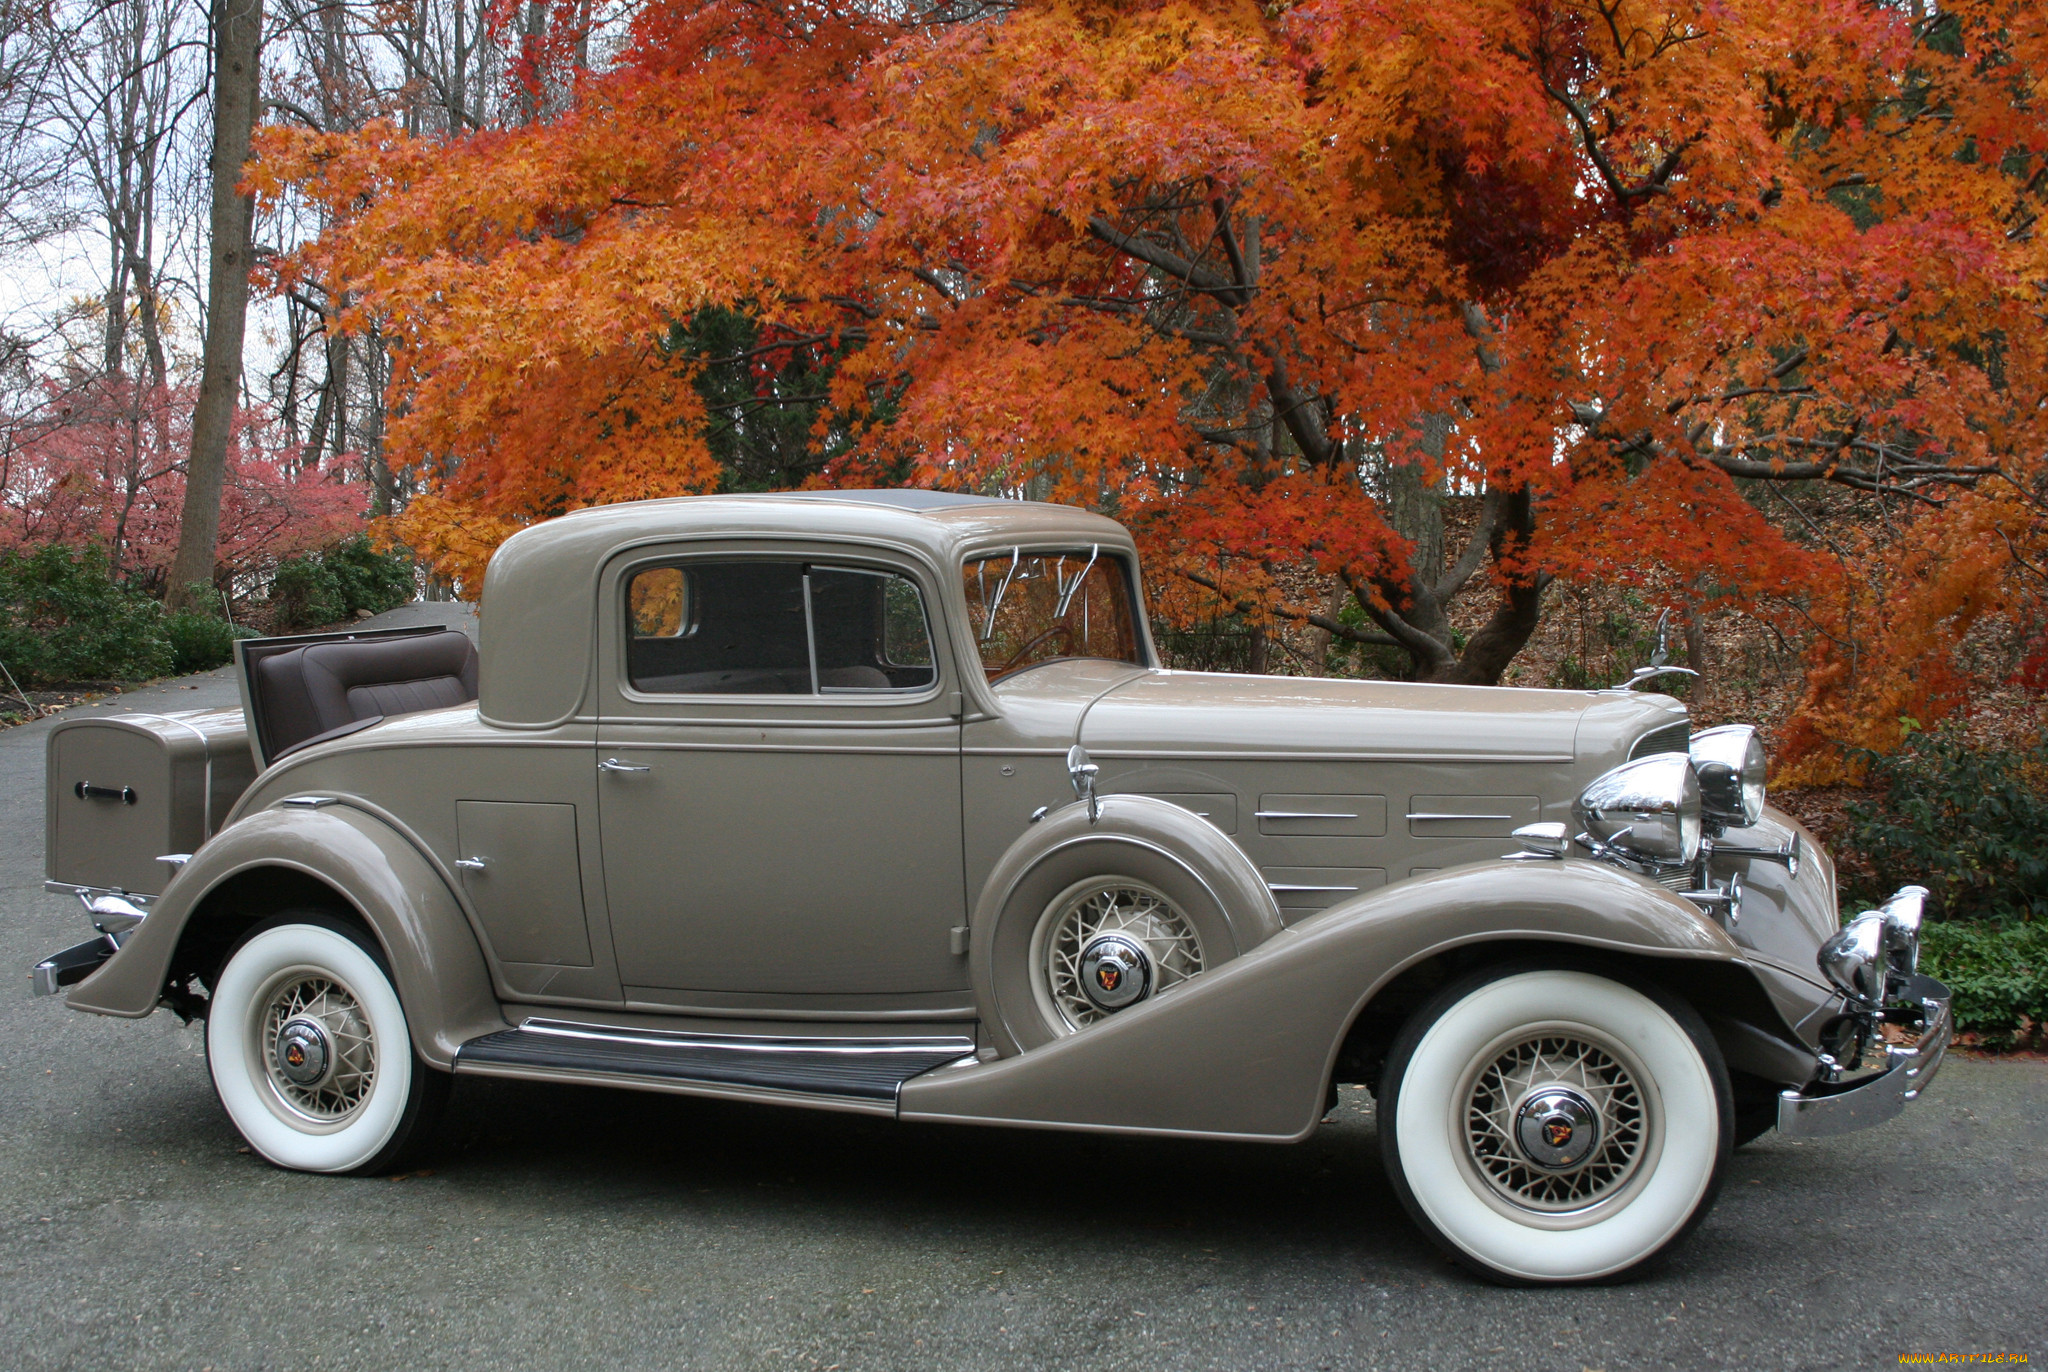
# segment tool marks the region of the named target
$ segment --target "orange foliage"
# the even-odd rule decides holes
[[[671,325],[707,307],[741,308],[838,359],[820,429],[857,436],[824,481],[1033,489],[1113,511],[1139,531],[1176,607],[1226,603],[1293,617],[1273,574],[1304,559],[1349,581],[1375,625],[1440,680],[1494,680],[1534,627],[1546,578],[1600,575],[1804,620],[1821,646],[1793,751],[1879,741],[1898,712],[1931,717],[1958,630],[1993,606],[2016,547],[2040,550],[2042,455],[2048,451],[2048,259],[2033,226],[2048,165],[2048,19],[2034,0],[1963,0],[1928,18],[1869,0],[1151,0],[1020,0],[991,17],[826,0],[654,0],[615,69],[582,82],[575,106],[546,124],[434,143],[381,127],[347,137],[267,130],[255,179],[260,193],[313,197],[337,227],[288,266],[350,293],[396,345],[390,451],[437,482],[401,519],[399,536],[466,578],[517,525],[581,505],[717,486],[692,359],[670,347]],[[1439,489],[1490,493],[1474,569],[1501,589],[1499,614],[1458,650],[1431,608],[1463,582],[1414,565],[1387,473],[1409,463]],[[1896,531],[1870,546],[1829,546],[1776,491],[1800,481],[1877,488]]]

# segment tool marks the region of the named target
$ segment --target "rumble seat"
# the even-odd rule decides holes
[[[250,681],[264,751],[273,762],[293,750],[365,726],[383,717],[462,704],[477,698],[478,654],[469,637],[456,629],[377,640],[316,642],[265,655],[254,661]]]

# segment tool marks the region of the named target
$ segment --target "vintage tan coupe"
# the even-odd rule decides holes
[[[519,533],[490,564],[479,653],[452,630],[252,640],[238,654],[244,710],[68,720],[49,737],[48,885],[83,898],[100,934],[34,968],[35,986],[96,1014],[205,1016],[209,1065],[223,1106],[254,1149],[281,1167],[340,1173],[392,1168],[423,1142],[454,1073],[634,1087],[953,1122],[1285,1142],[1311,1134],[1345,1082],[1372,1088],[1384,1164],[1418,1225],[1457,1257],[1497,1280],[1548,1282],[1612,1277],[1664,1253],[1708,1208],[1732,1146],[1766,1130],[1834,1134],[1890,1119],[1932,1079],[1948,1037],[1947,991],[1917,972],[1918,887],[1840,929],[1832,863],[1791,818],[1764,805],[1763,751],[1744,725],[1691,733],[1683,706],[1663,695],[1236,676],[1163,670],[1148,635],[1134,543],[1117,523],[1075,509],[916,491],[662,500],[583,511]]]

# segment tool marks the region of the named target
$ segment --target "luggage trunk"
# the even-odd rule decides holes
[[[194,852],[215,832],[255,775],[255,765],[242,710],[218,709],[151,714],[133,713],[66,720],[49,735],[46,778],[46,874],[51,881],[144,894],[160,893],[175,871],[159,857]]]

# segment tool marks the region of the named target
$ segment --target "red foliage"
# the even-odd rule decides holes
[[[51,384],[43,413],[0,452],[0,547],[93,542],[109,548],[117,567],[145,586],[159,584],[175,553],[184,492],[183,464],[188,451],[192,388],[154,388],[118,377],[65,391]],[[325,546],[362,529],[366,489],[309,461],[256,411],[244,411],[232,431],[223,500],[218,563],[229,575],[256,572],[295,552]]]

